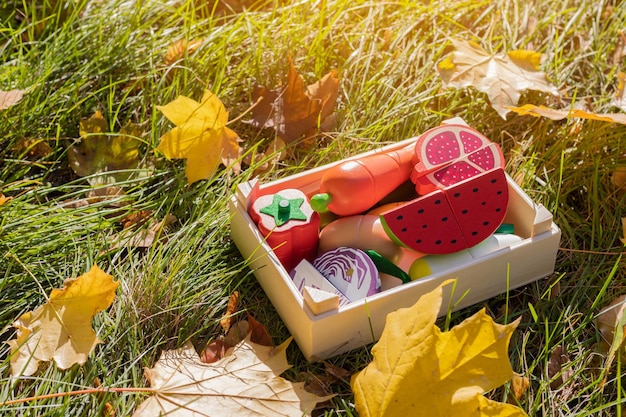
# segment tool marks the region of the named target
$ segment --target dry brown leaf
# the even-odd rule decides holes
[[[120,232],[107,252],[123,247],[147,248],[151,246],[162,237],[162,234],[166,227],[172,224],[177,220],[175,216],[168,214],[161,220],[156,222],[156,219],[152,219],[146,229],[137,232],[134,228],[125,229]]]
[[[13,89],[15,90],[5,91],[0,90],[0,110],[4,110],[18,103],[23,97],[25,90]]]
[[[438,70],[442,78],[447,85],[458,88],[473,87],[482,92],[486,93],[492,106],[504,120],[511,107],[517,105],[522,92],[526,90],[534,90],[548,93],[557,96],[559,95],[557,88],[546,80],[545,74],[537,69],[541,54],[533,51],[512,51],[503,56],[494,56],[489,54],[476,43],[459,40],[452,40],[455,50],[451,54],[438,64]]]
[[[287,143],[291,143],[313,129],[317,129],[324,120],[333,113],[338,98],[339,82],[336,71],[332,71],[313,84],[305,86],[304,81],[290,60],[290,68],[288,73],[286,86],[278,90],[270,90],[265,87],[257,87],[253,92],[253,99],[259,101],[252,110],[253,117],[252,124],[258,128],[274,128],[280,138]]]
[[[521,115],[531,115],[537,117],[545,117],[554,120],[562,120],[568,118],[578,118],[616,123],[626,124],[626,114],[620,113],[594,113],[579,109],[573,109],[561,110],[553,109],[543,106],[538,106],[528,104],[518,107],[508,107],[509,110]]]
[[[254,342],[261,345],[266,346],[273,346],[272,338],[266,326],[261,323],[257,320],[247,311],[247,320],[251,334],[250,338]]]
[[[570,378],[572,371],[568,369],[564,371],[563,366],[569,362],[569,356],[566,351],[562,346],[556,346],[550,353],[547,366],[547,372],[550,383],[550,388],[553,390],[557,390]]]
[[[204,40],[202,39],[189,40],[185,39],[182,39],[175,42],[168,47],[166,53],[163,58],[164,65],[170,66],[174,64],[178,61],[188,56],[193,54],[202,44]]]
[[[616,168],[611,177],[611,181],[617,190],[619,194],[626,192],[626,166],[620,166]]]
[[[229,298],[227,309],[226,313],[220,321],[220,325],[225,333],[228,333],[232,324],[233,320],[235,319],[235,315],[238,309],[239,299],[239,291],[234,291]]]
[[[39,159],[49,155],[52,151],[46,139],[22,138],[12,147],[12,152],[19,157],[26,158],[32,160]]]
[[[11,348],[11,373],[15,376],[21,375],[26,376],[33,375],[37,370],[39,362],[54,360],[59,369],[66,369],[75,364],[84,364],[97,344],[102,342],[91,327],[91,322],[95,314],[108,308],[115,298],[115,292],[119,282],[114,281],[112,276],[107,274],[94,265],[88,272],[74,279],[69,279],[64,282],[64,289],[53,289],[47,302],[34,310],[23,314],[13,325],[17,330],[17,339],[7,342]]]
[[[218,410],[220,416],[293,416],[310,415],[317,403],[328,400],[331,396],[318,397],[307,392],[301,383],[292,383],[278,376],[290,367],[286,359],[285,351],[291,339],[275,348],[254,344],[248,337],[227,352],[224,358],[212,364],[202,363],[191,343],[186,343],[181,349],[163,352],[154,367],[145,371],[146,376],[156,393],[143,402],[134,413],[135,417],[164,415],[180,417],[206,415],[206,410]]]

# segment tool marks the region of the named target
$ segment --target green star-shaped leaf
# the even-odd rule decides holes
[[[260,209],[260,212],[274,217],[277,226],[281,226],[290,220],[307,220],[306,214],[302,212],[300,208],[304,202],[303,198],[286,199],[275,193],[271,204]]]

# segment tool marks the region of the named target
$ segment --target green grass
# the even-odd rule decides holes
[[[509,172],[533,199],[550,209],[563,233],[555,275],[451,315],[451,326],[485,306],[499,323],[523,317],[510,345],[514,370],[530,378],[531,386],[519,405],[532,416],[619,416],[625,395],[620,366],[607,367],[595,345],[601,340],[593,322],[603,306],[625,291],[626,268],[619,239],[626,198],[609,182],[613,170],[626,164],[626,126],[593,121],[556,121],[511,115],[503,121],[479,92],[444,88],[434,66],[450,51],[450,37],[474,40],[493,53],[528,47],[545,54],[544,70],[565,95],[561,101],[527,91],[520,102],[566,107],[571,99],[585,100],[595,112],[617,111],[608,106],[617,86],[617,72],[626,71],[623,57],[613,58],[626,22],[626,9],[612,1],[443,1],[357,1],[339,0],[288,2],[225,17],[194,9],[193,0],[35,2],[0,2],[0,89],[28,89],[21,103],[0,113],[0,191],[14,199],[0,207],[0,329],[3,342],[14,336],[10,326],[18,316],[44,302],[46,293],[97,264],[121,282],[113,307],[95,318],[94,327],[103,340],[84,366],[61,371],[45,363],[34,377],[14,382],[9,377],[9,346],[0,346],[0,401],[92,387],[97,376],[106,387],[146,387],[143,368],[152,366],[162,350],[176,348],[190,338],[198,347],[215,338],[231,291],[239,290],[243,308],[267,325],[276,343],[290,336],[229,237],[228,198],[237,184],[250,178],[254,166],[235,177],[221,170],[213,179],[186,186],[183,162],[154,159],[158,138],[172,126],[156,108],[181,94],[198,100],[206,87],[221,98],[233,119],[250,108],[252,87],[259,84],[273,88],[284,82],[289,56],[309,84],[336,68],[342,78],[336,125],[318,141],[326,144],[311,151],[299,150],[262,178],[279,178],[384,144],[417,135],[450,117],[459,116],[503,147]],[[128,120],[142,125],[146,133],[140,154],[157,162],[150,177],[124,183],[123,207],[104,202],[68,209],[63,202],[84,197],[93,187],[68,168],[67,149],[79,136],[79,121],[100,109],[116,133]],[[108,401],[119,415],[130,415],[145,396],[110,394],[44,400],[5,408],[14,415],[99,415]],[[154,210],[157,219],[172,213],[179,220],[168,229],[167,239],[147,250],[128,249],[104,253],[120,230],[120,217],[144,209]],[[570,356],[565,368],[570,378],[562,387],[551,389],[547,370],[549,354],[558,345]],[[244,149],[266,148],[274,138],[272,130],[255,131],[244,119],[229,126],[241,135]],[[328,386],[336,396],[326,415],[356,415],[347,379]],[[205,39],[198,51],[167,68],[162,59],[168,46],[179,39]],[[307,372],[324,374],[323,364],[308,364],[294,344],[288,349],[288,360],[295,366],[285,374],[292,380],[305,380]],[[368,346],[328,361],[353,373],[362,369],[371,359]],[[44,139],[51,146],[51,154],[34,158],[14,148],[24,138]],[[502,389],[490,394],[493,399],[506,398]],[[560,294],[551,298],[550,286]]]

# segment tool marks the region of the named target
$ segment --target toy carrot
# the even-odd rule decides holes
[[[321,179],[320,192],[311,198],[311,205],[315,211],[320,212],[330,211],[341,216],[347,216],[361,213],[371,208],[393,190],[409,179],[414,165],[415,149],[414,144],[397,150],[372,155],[358,159],[347,161],[326,171]]]

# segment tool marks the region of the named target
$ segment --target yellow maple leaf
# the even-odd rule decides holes
[[[193,346],[188,342],[180,349],[163,352],[155,367],[144,371],[155,394],[144,401],[136,410],[132,417],[164,415],[189,416],[207,415],[207,410],[215,410],[215,415],[228,416],[298,416],[309,415],[317,403],[330,399],[333,395],[320,397],[305,391],[303,382],[293,383],[278,376],[291,367],[287,361],[285,352],[292,338],[277,347],[263,346],[250,341],[251,333],[246,338],[227,351],[227,355],[216,362],[208,364],[201,362]]]
[[[540,106],[529,104],[517,107],[510,106],[506,108],[520,115],[531,115],[535,117],[545,117],[554,120],[562,120],[568,118],[577,118],[623,124],[626,124],[626,114],[620,113],[595,113],[580,109],[554,109],[541,105]]]
[[[97,312],[107,309],[115,299],[115,291],[120,282],[113,281],[113,277],[107,274],[95,265],[88,272],[75,279],[66,279],[63,289],[53,289],[47,302],[34,310],[23,314],[12,324],[17,330],[17,339],[8,341],[11,348],[11,371],[14,376],[21,375],[27,376],[35,373],[40,361],[50,361],[52,358],[60,369],[66,369],[75,364],[84,364],[93,348],[101,341],[91,327],[91,321]]]
[[[200,102],[194,100],[184,96],[180,96],[166,105],[156,107],[176,126],[160,138],[160,142],[157,149],[170,159],[187,158],[186,173],[187,180],[190,184],[202,179],[207,179],[211,177],[221,161],[225,166],[230,167],[236,174],[241,170],[238,160],[240,148],[238,143],[240,139],[236,133],[227,127],[228,115],[222,102],[211,92],[206,90]]]
[[[522,410],[512,405],[487,399],[482,394],[501,385],[514,376],[508,357],[507,350],[510,337],[520,320],[505,326],[497,324],[482,310],[447,332],[442,332],[435,324],[442,302],[442,287],[452,281],[447,281],[431,292],[422,296],[412,308],[400,309],[388,315],[380,341],[372,348],[373,360],[367,367],[352,378],[351,386],[355,396],[355,405],[360,416],[412,416],[416,417],[449,416],[477,417],[482,416],[526,416]]]

